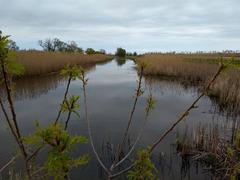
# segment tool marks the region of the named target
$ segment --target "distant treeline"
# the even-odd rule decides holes
[[[67,43],[57,38],[52,39],[50,38],[43,40],[39,40],[38,42],[41,47],[42,47],[44,51],[53,52],[62,52],[77,53],[84,54],[84,52],[87,54],[106,54],[106,51],[103,49],[99,49],[101,50],[97,51],[92,48],[88,48],[84,51],[80,46],[79,48],[77,44],[75,41],[70,41]]]
[[[163,54],[170,55],[176,55],[174,54],[179,55],[207,55],[207,56],[211,55],[228,56],[235,56],[239,57],[240,55],[240,50],[225,50],[221,51],[194,51],[196,52],[187,51],[175,52],[177,51],[163,52],[149,52],[144,54],[147,55],[165,55]]]
[[[42,48],[44,51],[49,52],[67,52],[71,53],[88,54],[88,55],[95,54],[107,54],[105,50],[104,49],[96,50],[92,48],[88,48],[84,50],[80,47],[78,47],[78,44],[74,41],[65,42],[60,40],[61,39],[56,38],[50,39],[52,38],[48,38],[44,40],[39,40],[38,43]],[[240,57],[240,50],[233,50],[213,51],[180,51],[182,52],[177,51],[161,52],[161,51],[142,53],[144,54],[137,54],[137,52],[128,52],[124,49],[120,47],[116,49],[115,55],[119,57],[133,56],[144,55],[173,55],[204,55],[208,56],[215,55],[227,57],[232,57],[232,56],[236,57]],[[19,51],[20,49],[17,45],[13,40],[9,40],[8,48],[17,51]],[[40,50],[33,49],[29,49],[27,50],[20,50],[22,51],[38,51]],[[109,53],[109,55],[114,55],[110,53]]]

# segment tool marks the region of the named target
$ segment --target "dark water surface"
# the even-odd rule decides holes
[[[106,64],[97,66],[88,72],[87,76],[89,80],[87,91],[90,118],[93,131],[94,142],[101,157],[108,166],[110,165],[112,148],[120,141],[127,124],[128,118],[133,102],[133,97],[135,89],[137,85],[137,75],[134,62],[129,60],[124,63],[114,60]],[[157,100],[156,108],[151,113],[144,133],[137,148],[146,147],[154,142],[177,118],[193,101],[197,97],[198,93],[195,88],[186,88],[180,84],[172,81],[151,79],[144,80],[143,88],[146,90],[144,96],[140,97],[134,117],[130,135],[128,139],[129,145],[135,139],[141,127],[143,121],[146,104],[146,97],[150,90]],[[64,92],[66,85],[66,79],[56,75],[48,76],[31,79],[25,79],[17,82],[15,104],[20,127],[23,134],[27,135],[34,131],[35,121],[38,120],[42,125],[46,125],[55,120]],[[174,144],[177,132],[190,131],[201,122],[201,124],[209,124],[216,123],[226,125],[227,118],[217,113],[217,109],[206,96],[199,102],[199,108],[193,111],[187,119],[182,123],[170,134],[166,138],[154,152],[153,156],[153,160],[156,164],[160,179],[211,179],[211,175],[205,171],[197,164],[193,162],[187,163],[183,162],[176,152]],[[96,160],[92,152],[90,145],[79,145],[75,150],[73,155],[80,155],[88,152],[91,156],[91,160],[89,164],[83,168],[74,169],[71,174],[71,179],[104,179],[103,173]],[[0,167],[6,163],[9,159],[17,153],[17,149],[13,139],[8,130],[4,120],[1,114],[0,127]],[[70,95],[81,95],[81,103],[80,118],[73,115],[69,125],[69,131],[73,134],[88,135],[87,130],[87,125],[84,119],[81,82],[77,80],[72,82],[70,89]],[[43,152],[37,161],[41,162],[47,154]],[[18,161],[15,165],[15,169],[20,169],[22,163]],[[62,116],[63,123],[67,116]],[[124,176],[117,179],[125,179]],[[231,122],[227,126],[231,127]]]

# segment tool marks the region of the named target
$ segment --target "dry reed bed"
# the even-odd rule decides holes
[[[22,64],[25,68],[25,76],[40,75],[54,72],[58,72],[61,69],[67,64],[73,64],[80,65],[84,67],[91,65],[94,65],[98,63],[104,62],[111,59],[111,57],[106,55],[98,54],[94,55],[90,55],[78,54],[70,53],[48,52],[18,52],[17,55],[17,61]]]
[[[218,124],[214,124],[208,123],[210,124],[204,125],[199,124],[195,127],[191,128],[192,132],[189,133],[186,126],[185,133],[177,135],[176,143],[176,147],[177,151],[182,158],[186,160],[190,159],[194,161],[199,161],[205,167],[213,173],[215,179],[229,179],[231,176],[236,178],[239,176],[240,168],[239,156],[240,154],[240,133],[239,124],[235,124],[234,128],[230,126],[229,127],[225,124],[222,128]]]
[[[137,62],[143,62],[147,65],[143,73],[147,76],[166,76],[181,80],[184,83],[190,85],[203,85],[207,83],[212,76],[216,71],[218,67],[219,57],[209,56],[203,56],[202,58],[198,54],[197,56],[191,55],[145,55],[136,59]],[[218,103],[222,109],[222,110],[227,109],[229,112],[240,113],[240,73],[239,69],[231,68],[224,71],[218,78],[216,82],[209,93],[209,96],[214,98]],[[224,61],[226,61],[230,58],[225,58]]]

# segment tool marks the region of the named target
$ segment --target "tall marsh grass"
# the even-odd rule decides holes
[[[136,59],[137,62],[143,62],[146,64],[146,68],[144,70],[144,76],[165,76],[180,80],[185,84],[192,85],[205,85],[213,75],[218,67],[219,57],[215,56],[185,55],[176,55],[154,54],[147,54]],[[226,109],[230,112],[240,113],[240,69],[232,67],[227,69],[220,75],[211,89],[209,96],[215,99],[223,110]],[[236,58],[234,63],[240,63],[239,58]],[[231,57],[223,58],[223,61],[228,61]]]
[[[58,72],[61,69],[67,64],[74,64],[83,66],[83,67],[100,63],[108,60],[112,57],[105,55],[100,54],[92,55],[77,54],[71,53],[49,52],[29,51],[25,51],[27,52],[17,52],[16,56],[17,60],[17,62],[21,63],[25,68],[25,76],[40,75],[54,72]]]
[[[177,134],[176,143],[176,148],[178,153],[182,158],[184,160],[189,160],[196,161],[200,162],[204,169],[211,171],[214,175],[214,179],[239,179],[240,167],[239,155],[240,155],[239,147],[240,143],[240,131],[238,123],[229,124],[226,122],[220,125],[218,121],[213,123],[203,125],[198,123],[196,127],[192,127],[190,133],[187,125],[184,133]]]

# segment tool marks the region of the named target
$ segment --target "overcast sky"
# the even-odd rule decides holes
[[[104,48],[108,51],[113,51],[118,47],[123,47],[130,51],[136,51],[140,52],[151,51],[184,51],[209,50],[240,49],[240,0],[0,0],[0,29],[6,34],[10,34],[21,48],[39,48],[37,41],[43,39],[50,37],[57,37],[65,41],[74,40],[83,48],[92,47],[96,49]]]

